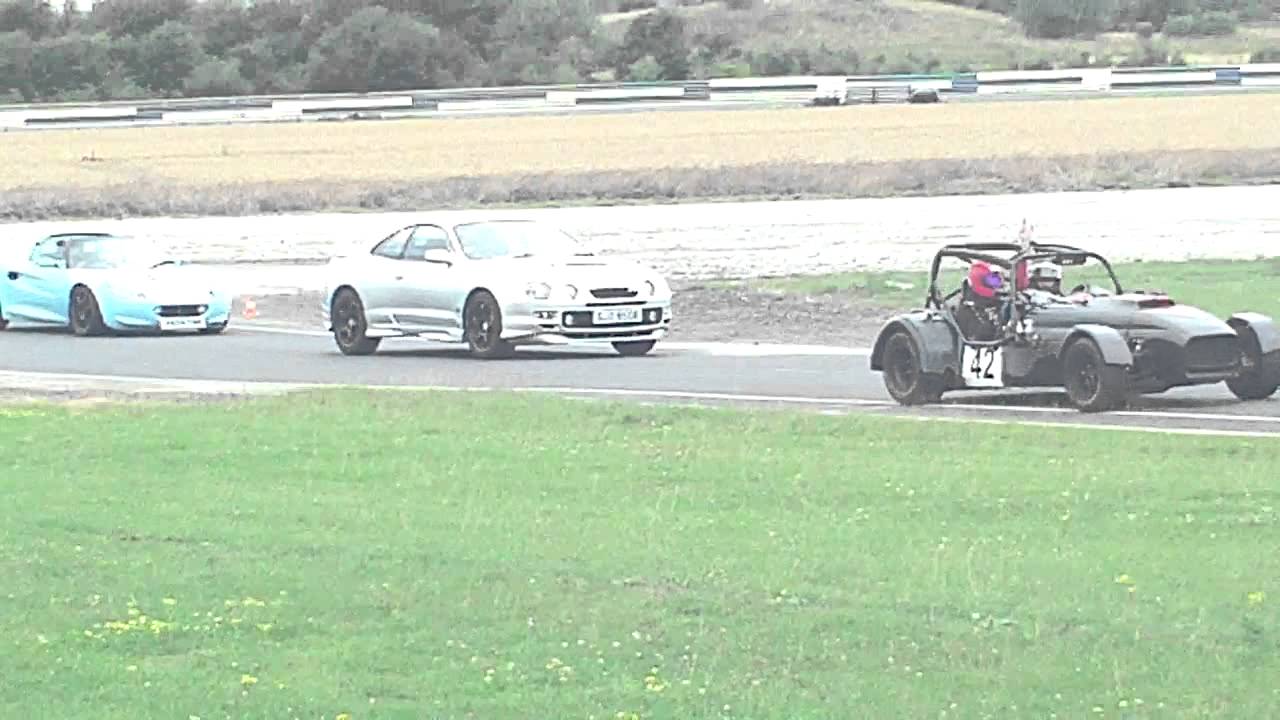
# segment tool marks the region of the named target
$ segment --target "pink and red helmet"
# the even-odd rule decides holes
[[[981,297],[988,298],[993,298],[998,290],[1004,286],[1004,280],[998,269],[993,268],[986,261],[976,261],[971,265],[968,278],[971,287],[974,293]]]

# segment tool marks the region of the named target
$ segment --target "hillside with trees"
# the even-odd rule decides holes
[[[71,101],[311,92],[366,91],[627,80],[632,81],[804,73],[944,72],[1079,65],[1158,65],[1224,57],[1240,61],[1280,60],[1280,0],[863,0],[707,0],[255,0],[98,0],[88,12],[78,12],[71,1],[0,0],[0,102]]]

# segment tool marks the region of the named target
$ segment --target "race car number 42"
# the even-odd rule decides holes
[[[1002,387],[1003,361],[1003,349],[999,347],[977,347],[964,345],[962,351],[961,373],[966,387]]]
[[[640,320],[641,312],[639,308],[629,307],[625,308],[600,309],[594,311],[593,322],[598,325],[636,322]]]

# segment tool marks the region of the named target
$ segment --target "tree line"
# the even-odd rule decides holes
[[[602,13],[653,7],[658,0],[159,0],[99,0],[85,13],[67,0],[0,0],[0,102],[74,101],[317,92],[359,92],[435,88],[589,82],[675,80],[713,75],[939,71],[936,59],[908,57],[907,64],[887,68],[848,49],[829,49],[825,43],[755,49],[743,47],[746,39],[692,23],[677,9],[661,8],[618,23],[604,23]],[[1077,34],[1142,23],[1161,29],[1219,22],[1217,12],[1229,21],[1270,15],[1280,0],[947,0],[954,3],[1004,12],[1019,18],[1030,31],[1044,35]],[[724,0],[727,8],[747,8],[759,0]],[[699,4],[704,0],[678,0],[681,5]]]
[[[89,12],[78,12],[70,1],[58,8],[44,0],[3,0],[0,4],[0,101],[100,100],[184,96],[192,97],[274,93],[401,90],[405,89],[585,82],[604,71],[626,80],[682,79],[688,71],[688,45],[681,16],[668,12],[644,16],[631,23],[620,39],[607,35],[598,18],[601,3],[594,0],[280,0],[99,0]]]

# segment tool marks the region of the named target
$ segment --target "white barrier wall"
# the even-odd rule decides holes
[[[582,105],[668,102],[712,105],[757,104],[806,104],[846,92],[865,94],[869,88],[886,90],[886,97],[899,97],[901,88],[938,90],[945,94],[986,96],[1011,94],[1066,95],[1076,92],[1134,91],[1149,88],[1175,92],[1182,87],[1213,86],[1229,89],[1280,87],[1280,63],[1205,68],[1072,68],[1056,70],[996,71],[949,75],[843,76],[839,75],[724,78],[689,82],[511,88],[479,88],[411,91],[360,95],[162,100],[134,104],[46,105],[0,106],[0,129],[9,130],[130,124],[132,117],[139,124],[180,125],[186,123],[295,121],[322,113],[351,112],[402,117],[458,113],[568,111]],[[260,107],[245,107],[252,101]]]

